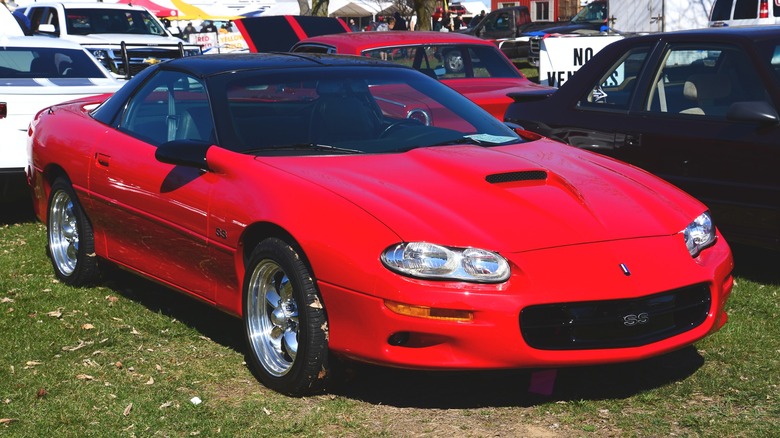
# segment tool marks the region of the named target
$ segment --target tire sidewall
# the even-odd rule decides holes
[[[67,180],[60,178],[53,182],[47,206],[47,249],[56,277],[66,284],[74,286],[80,286],[96,281],[98,274],[97,261],[94,252],[94,238],[92,228],[71,185]],[[54,258],[52,247],[52,202],[59,192],[65,193],[69,198],[73,206],[73,213],[76,219],[76,227],[79,238],[79,247],[77,251],[77,258],[74,270],[68,274],[61,271]]]
[[[242,304],[244,333],[247,347],[247,362],[255,375],[266,387],[285,394],[299,396],[319,392],[324,388],[328,375],[327,316],[310,269],[301,256],[302,252],[294,246],[278,238],[270,238],[261,242],[253,251],[248,262],[243,287],[243,297]],[[262,365],[250,339],[247,308],[248,304],[250,280],[257,265],[264,260],[272,260],[282,268],[292,284],[294,297],[298,308],[299,327],[298,336],[298,353],[290,370],[282,376],[273,376]]]

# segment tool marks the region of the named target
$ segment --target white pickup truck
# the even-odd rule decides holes
[[[69,2],[34,2],[25,7],[24,14],[29,18],[33,33],[47,35],[76,42],[85,48],[117,77],[129,78],[150,65],[169,59],[201,54],[200,46],[186,44],[180,39],[173,36],[156,17],[143,7],[123,4],[95,2],[91,3]]]
[[[26,179],[25,169],[28,165],[27,142],[28,126],[36,113],[46,107],[69,100],[99,94],[114,92],[122,85],[82,47],[72,42],[51,38],[25,36],[15,19],[4,5],[0,6],[0,204],[29,196],[29,189]]]

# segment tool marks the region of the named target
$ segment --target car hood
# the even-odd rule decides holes
[[[455,246],[472,246],[507,252],[516,252],[567,245],[676,234],[706,208],[689,196],[668,184],[640,170],[597,155],[547,140],[490,148],[465,146],[420,148],[405,153],[322,157],[280,158],[258,157],[264,162],[328,189],[367,211],[406,241],[426,241]]]

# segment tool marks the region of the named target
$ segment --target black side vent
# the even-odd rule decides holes
[[[523,181],[543,181],[547,179],[547,171],[536,170],[538,171],[525,171],[511,172],[496,174],[492,174],[485,177],[486,181],[492,184],[499,183],[503,183]]]

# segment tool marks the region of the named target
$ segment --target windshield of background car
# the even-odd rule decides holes
[[[75,8],[66,10],[66,23],[69,34],[76,35],[103,34],[133,34],[166,36],[165,31],[148,12],[140,10],[101,9]]]
[[[598,23],[605,22],[607,15],[607,4],[605,0],[604,2],[593,2],[583,7],[571,20],[572,23],[589,23],[593,22]]]
[[[214,76],[208,79],[209,93],[214,103],[220,139],[223,147],[248,153],[281,155],[298,154],[312,155],[340,153],[382,153],[407,151],[414,148],[455,144],[502,145],[521,141],[517,134],[470,101],[451,89],[413,70],[394,68],[365,67],[286,70],[282,73],[242,71]]]
[[[62,78],[106,78],[105,74],[91,59],[88,54],[81,50],[61,48],[54,48],[0,47],[0,78],[45,78],[49,79]]]
[[[416,46],[386,48],[366,50],[361,54],[372,58],[385,60],[412,67],[436,79],[489,78],[518,78],[523,77],[512,64],[508,62],[497,47],[477,45],[418,45]]]

